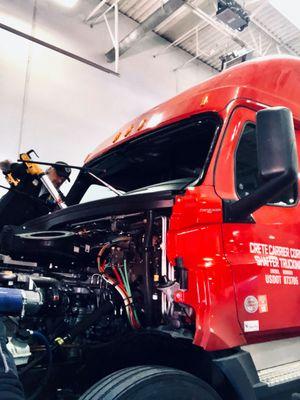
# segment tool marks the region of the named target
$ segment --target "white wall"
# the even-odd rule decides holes
[[[24,151],[34,148],[43,160],[55,161],[60,160],[75,164],[82,164],[86,154],[130,119],[187,88],[211,76],[214,72],[203,64],[197,63],[174,73],[173,69],[186,61],[190,56],[178,49],[154,59],[153,55],[169,44],[152,32],[121,58],[120,67],[121,78],[112,76],[7,32],[0,29],[0,159],[8,158],[16,160],[19,150]],[[104,53],[111,48],[111,43],[104,24],[98,25],[92,29],[81,21],[99,0],[79,0],[79,5],[72,9],[64,9],[52,0],[15,0],[0,0],[0,21],[39,38],[111,68],[114,66],[106,63]],[[120,16],[120,38],[136,27],[135,22],[124,16]],[[34,3],[36,12],[34,18]]]

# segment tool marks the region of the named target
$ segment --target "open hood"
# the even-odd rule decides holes
[[[174,199],[176,192],[168,190],[152,193],[127,195],[98,200],[87,203],[71,206],[66,209],[56,211],[52,213],[27,222],[24,226],[25,231],[47,230],[60,229],[64,227],[83,223],[90,220],[96,220],[106,216],[119,215],[125,213],[143,212],[152,209],[167,209],[172,207],[174,203]]]

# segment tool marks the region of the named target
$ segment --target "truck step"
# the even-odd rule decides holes
[[[300,379],[300,361],[297,361],[265,369],[258,371],[259,378],[261,382],[265,383],[269,386],[273,386],[281,384],[295,380]]]

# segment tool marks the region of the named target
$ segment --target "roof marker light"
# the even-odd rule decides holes
[[[146,118],[143,118],[140,122],[137,129],[139,131],[143,128],[146,122]]]
[[[113,143],[116,143],[119,139],[122,133],[120,130],[119,132],[116,132],[118,133],[114,136],[113,140]]]
[[[205,96],[201,99],[200,106],[203,106],[207,104],[208,102],[208,95]]]
[[[134,124],[130,125],[127,129],[124,134],[124,137],[127,137],[131,134],[134,127],[133,125]]]

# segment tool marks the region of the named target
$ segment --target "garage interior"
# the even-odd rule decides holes
[[[103,140],[117,131],[122,125],[136,116],[192,86],[220,72],[223,58],[234,58],[245,55],[257,57],[273,54],[287,54],[300,56],[300,29],[286,16],[293,14],[292,6],[286,15],[281,9],[280,1],[249,0],[239,2],[249,16],[248,27],[240,32],[232,29],[216,15],[217,0],[176,1],[170,2],[174,10],[152,22],[151,29],[144,30],[132,39],[128,49],[119,59],[118,67],[115,62],[107,63],[106,54],[114,47],[105,20],[109,23],[113,39],[117,23],[117,41],[122,47],[122,40],[130,33],[144,24],[168,2],[157,0],[126,0],[101,2],[97,1],[33,1],[1,0],[1,24],[27,34],[112,70],[118,70],[119,76],[108,74],[1,28],[1,93],[2,134],[1,159],[15,159],[20,152],[34,148],[42,160],[64,159],[71,164],[81,164],[87,154]],[[72,151],[65,152],[75,138],[80,142],[80,146],[72,146]],[[114,20],[117,9],[117,22]]]
[[[183,237],[190,232],[192,236],[196,225],[202,217],[190,211],[195,206],[192,202],[185,205],[186,208],[179,207],[173,195],[173,188],[163,188],[168,193],[159,199],[162,208],[177,205],[175,218],[170,210],[158,215],[152,209],[145,211],[144,220],[131,208],[139,201],[122,199],[126,212],[117,202],[125,193],[141,189],[143,181],[149,189],[145,196],[152,195],[152,188],[156,183],[182,181],[185,185],[175,188],[182,197],[185,189],[195,194],[208,175],[208,187],[212,188],[227,175],[210,172],[208,162],[214,160],[213,150],[223,151],[217,136],[227,123],[231,130],[231,113],[236,109],[230,109],[229,103],[221,109],[229,113],[222,121],[215,116],[219,112],[220,96],[226,97],[225,88],[230,87],[231,71],[242,71],[239,73],[232,73],[236,91],[231,93],[232,98],[246,98],[243,93],[250,94],[244,105],[236,105],[247,108],[245,104],[254,101],[255,85],[265,100],[256,99],[255,114],[245,111],[249,120],[242,116],[249,132],[255,132],[255,117],[264,108],[276,106],[285,107],[279,119],[274,115],[279,131],[286,121],[285,128],[295,124],[296,136],[289,129],[290,147],[285,153],[285,143],[278,138],[277,153],[289,154],[289,182],[282,181],[282,190],[289,185],[283,202],[280,191],[259,206],[268,207],[275,204],[277,208],[293,209],[291,218],[286,213],[281,220],[274,211],[266,223],[266,236],[253,228],[254,236],[240,239],[237,248],[243,248],[245,241],[250,240],[250,251],[243,257],[257,267],[265,262],[270,270],[270,284],[287,282],[279,266],[263,256],[273,256],[294,261],[290,271],[300,270],[299,217],[298,197],[300,173],[296,171],[297,158],[292,151],[299,155],[299,123],[297,109],[300,106],[295,93],[299,89],[300,75],[297,68],[300,56],[300,2],[296,0],[0,0],[0,160],[20,161],[20,155],[34,149],[32,161],[40,162],[43,170],[60,161],[74,167],[64,177],[61,192],[50,193],[60,208],[77,205],[76,190],[84,190],[83,174],[96,174],[96,180],[102,184],[98,195],[105,197],[99,208],[111,213],[118,212],[126,222],[122,226],[117,217],[111,217],[110,226],[112,237],[117,231],[123,241],[118,249],[118,239],[107,238],[95,259],[102,278],[107,268],[115,268],[98,260],[110,251],[119,253],[108,257],[119,259],[122,253],[144,245],[145,259],[149,258],[147,244],[161,240],[158,248],[169,267],[169,252],[173,258],[176,272],[167,276],[166,287],[172,282],[179,285],[172,292],[152,293],[152,300],[166,295],[166,301],[177,295],[178,304],[185,304],[186,297],[189,302],[192,297],[184,294],[189,288],[187,282],[191,282],[198,273],[193,270],[188,279],[185,275],[190,268],[175,248],[181,243],[183,249],[190,247]],[[162,383],[161,392],[148,389],[148,397],[138,389],[125,395],[121,390],[123,377],[110,381],[111,364],[103,368],[101,378],[105,379],[95,392],[82,393],[98,380],[95,371],[90,375],[82,368],[83,384],[71,385],[74,373],[74,380],[80,377],[81,370],[71,367],[67,373],[68,363],[65,368],[68,383],[64,388],[60,380],[55,389],[55,377],[44,383],[44,375],[50,372],[43,366],[37,376],[26,382],[24,400],[131,400],[156,398],[166,400],[186,399],[183,388],[176,384],[181,378],[195,400],[208,399],[208,400],[300,399],[300,384],[293,379],[300,379],[300,345],[292,343],[291,337],[297,335],[300,322],[289,336],[285,330],[289,328],[288,323],[282,329],[284,333],[268,337],[267,343],[262,343],[254,348],[255,335],[249,340],[249,351],[255,361],[255,374],[247,372],[239,377],[238,372],[253,364],[232,336],[226,348],[216,341],[216,351],[220,349],[220,359],[216,360],[217,370],[201,344],[194,354],[190,344],[186,344],[180,335],[185,335],[185,326],[182,332],[170,335],[173,339],[179,337],[180,350],[163,336],[160,343],[151,337],[151,347],[147,341],[151,326],[145,311],[152,309],[146,296],[145,307],[140,307],[141,325],[147,328],[145,336],[136,342],[134,337],[128,346],[136,346],[136,354],[145,350],[155,365],[157,359],[150,356],[153,349],[161,353],[162,360],[169,358],[166,368],[174,365],[180,369],[183,364],[195,363],[205,378],[205,386],[193,388],[189,377],[162,369],[162,382],[175,382],[170,394]],[[256,223],[255,216],[262,218],[258,206],[240,218],[233,204],[252,194],[257,188],[256,178],[250,177],[248,181],[243,176],[254,171],[259,174],[259,167],[246,164],[245,158],[255,159],[260,142],[255,143],[248,139],[241,157],[241,183],[236,183],[236,194],[229,196],[235,183],[225,185],[212,193],[223,200],[212,202],[210,208],[205,208],[213,196],[208,190],[194,201],[201,203],[201,210],[210,217],[219,212],[219,221],[206,219],[203,229],[209,232],[210,224],[236,224],[230,235],[226,230],[228,241],[233,243],[245,225]],[[259,296],[245,292],[241,308],[250,315],[243,333],[258,331],[258,316],[254,321],[251,314],[269,312],[265,287],[257,284]],[[58,217],[57,223],[41,220],[42,224],[28,222],[22,227],[25,235],[38,229],[45,234],[46,230],[61,232],[67,241],[67,230],[74,228],[78,236],[93,229],[84,227],[78,234],[82,222],[73,220],[64,228]],[[156,372],[145,366],[137,368],[133,362],[123,378],[137,382],[150,382]],[[14,253],[16,250],[12,246],[22,246],[11,235],[22,236],[23,232],[14,228],[9,231],[9,244],[6,238],[4,246],[23,262],[32,262],[27,254]],[[195,95],[192,88],[203,83],[202,98],[195,100],[200,108],[203,107],[203,116],[193,111],[180,115],[186,101],[192,109],[197,104],[187,98]],[[149,136],[144,141],[126,147],[126,140],[148,126]],[[193,135],[201,124],[205,138],[201,152],[201,165],[196,151],[197,137]],[[130,307],[132,285],[121,273],[121,286],[126,289],[128,303],[123,307]],[[104,358],[118,357],[121,369],[127,367],[116,351],[104,349]],[[93,222],[93,228],[101,220],[100,232],[108,229],[108,217],[101,215]],[[270,364],[276,352],[276,358],[289,356],[284,368]],[[274,389],[279,382],[291,383],[288,394],[279,393]],[[261,360],[263,354],[271,361],[256,374],[256,360]],[[0,175],[0,197],[7,193],[7,176]],[[267,242],[278,246],[278,254],[264,253]],[[131,245],[131,239],[144,223],[145,234]],[[0,278],[4,270],[1,262],[6,263],[1,242],[3,238],[0,233]],[[178,160],[180,174],[175,169],[168,173],[164,171],[173,163],[169,158]],[[0,279],[0,323],[3,316],[4,292],[1,292],[2,282]],[[222,257],[234,265],[234,250],[229,244],[228,255]],[[253,63],[264,66],[265,80],[258,76]],[[202,257],[204,267],[214,266],[214,256]],[[160,126],[161,141],[153,139],[151,128]],[[272,340],[284,340],[285,350],[275,349]],[[140,325],[133,305],[131,328]],[[228,305],[231,291],[220,284],[226,294],[221,300]],[[109,156],[97,165],[95,160],[109,148]],[[181,226],[179,222],[183,215],[196,220]],[[286,223],[285,236],[275,233],[278,226]],[[268,60],[279,60],[268,76]],[[222,243],[216,252],[217,264],[226,245]],[[95,193],[83,195],[84,202],[95,200]],[[193,329],[203,329],[202,319],[193,322]],[[210,95],[204,95],[215,89],[215,105],[211,105]],[[206,291],[217,275],[204,275],[208,280]],[[166,127],[154,118],[164,116],[169,125]],[[176,144],[170,139],[173,129],[179,135]],[[206,327],[213,336],[215,327],[211,320]],[[124,153],[134,162],[126,169]],[[187,320],[192,320],[192,311],[183,308]],[[236,138],[236,129],[232,127],[232,142],[240,143]],[[0,340],[0,400],[2,380],[1,379],[1,340]],[[165,275],[155,272],[153,279],[161,280]],[[221,166],[224,169],[230,164],[229,155]],[[37,352],[48,349],[43,340]],[[22,397],[4,397],[3,400],[23,400]],[[213,312],[211,319],[220,324],[216,316],[218,309]],[[203,239],[208,249],[214,240]],[[114,146],[121,145],[120,153],[113,153]],[[286,114],[286,107],[293,112],[294,122],[291,116]],[[88,213],[84,216],[90,225],[92,216]],[[150,241],[152,225],[157,231]],[[250,65],[248,79],[247,70],[237,68]],[[174,354],[177,353],[182,360],[177,364]],[[147,276],[142,284],[149,290]],[[233,147],[224,139],[228,152]],[[135,231],[126,230],[130,221]],[[271,73],[277,73],[273,87]],[[291,297],[298,304],[300,294]],[[34,390],[41,378],[41,390]],[[104,194],[114,192],[115,200]],[[298,278],[288,284],[298,286]],[[235,387],[234,376],[238,376],[239,383]],[[231,325],[229,308],[225,311]],[[71,201],[62,207],[65,197]],[[213,388],[213,392],[206,388],[206,382]],[[263,384],[271,390],[270,398]],[[130,280],[135,273],[128,269]],[[172,248],[166,252],[167,240]],[[214,293],[207,303],[215,301]],[[49,268],[59,268],[53,262]],[[74,263],[70,261],[69,275]],[[268,154],[265,147],[260,154]],[[276,282],[276,274],[283,278]],[[274,232],[267,229],[275,225]],[[217,231],[210,234],[217,238]],[[143,364],[143,357],[136,357]],[[88,161],[89,168],[82,167]],[[106,285],[112,284],[107,277]],[[169,200],[169,191],[174,198]],[[173,308],[163,305],[169,311]],[[275,99],[283,99],[277,104]],[[92,349],[87,357],[92,357]],[[228,359],[236,355],[238,359]],[[164,172],[168,179],[163,180]]]

